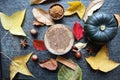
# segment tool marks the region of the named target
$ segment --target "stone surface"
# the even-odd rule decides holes
[[[4,39],[1,38],[3,38],[7,31],[3,29],[1,23],[0,25],[0,39],[2,39],[2,40],[0,45],[1,47],[1,52],[6,55],[6,56],[2,55],[0,63],[1,62],[0,66],[2,67],[0,70],[1,72],[2,70],[2,75],[0,72],[0,77],[3,78],[9,78],[9,67],[11,60],[10,60],[5,56],[11,57],[11,59],[16,56],[22,55],[31,52],[33,52],[38,55],[39,59],[39,61],[50,58],[50,57],[55,58],[56,58],[56,56],[47,51],[36,51],[32,45],[32,43],[28,38],[27,41],[29,44],[29,45],[26,49],[22,49],[19,44],[21,39],[24,39],[24,37],[20,37],[14,36],[9,33],[8,33]],[[47,12],[51,4],[55,3],[55,0],[53,2],[41,4],[42,5],[30,5],[30,0],[0,0],[0,11],[5,13],[8,15],[10,15],[15,12],[26,8],[27,9],[25,18],[24,22],[22,26],[23,30],[26,32],[27,36],[33,40],[33,39],[29,32],[32,28],[35,28],[38,32],[38,39],[42,39],[43,41],[43,37],[45,33],[48,28],[47,26],[37,28],[32,25],[32,23],[34,19],[31,11],[33,10],[31,9],[35,7],[40,8],[44,8]],[[79,64],[83,71],[83,80],[119,80],[120,72],[120,67],[118,67],[110,72],[106,73],[101,72],[99,71],[95,71],[89,66],[85,60],[85,57],[89,55],[89,54],[86,53],[86,49],[83,49],[82,52],[83,55],[82,58],[77,60],[73,55],[72,52],[70,52],[63,56],[67,57],[65,58],[70,58]],[[36,80],[40,79],[41,80],[57,80],[57,73],[61,66],[61,64],[59,64],[59,68],[55,71],[49,71],[45,69],[43,69],[37,64],[30,60],[27,65],[29,69],[32,73],[37,79]],[[109,53],[110,59],[120,62],[120,29],[118,29],[118,32],[115,38],[107,44],[109,48]],[[101,9],[96,12],[105,12],[109,14],[120,13],[120,0],[105,0],[105,2]],[[72,27],[75,21],[79,21],[84,27],[84,23],[83,21],[79,19],[77,15],[74,15],[70,17],[65,17],[61,20],[60,21],[56,21],[56,23],[61,23],[67,25],[68,25],[68,27],[72,29]],[[20,74],[17,74],[15,78],[16,79],[28,79],[35,80],[34,78]],[[59,0],[58,2],[62,4],[64,6],[65,10],[68,6],[67,2],[73,0]],[[87,6],[90,0],[80,0]],[[95,45],[96,46],[96,53],[98,50],[99,46]],[[80,41],[82,42],[86,42],[85,38]],[[49,0],[51,1],[53,0]]]

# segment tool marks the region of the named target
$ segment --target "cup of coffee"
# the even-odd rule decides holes
[[[44,42],[46,47],[48,50],[49,51],[53,54],[57,55],[61,55],[65,54],[70,51],[74,43],[74,37],[72,31],[66,26],[62,24],[54,24],[56,25],[51,25],[53,26],[49,27],[45,34],[44,38]]]

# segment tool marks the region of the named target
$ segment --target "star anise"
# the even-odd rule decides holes
[[[28,44],[26,40],[27,39],[23,39],[23,41],[22,39],[20,43],[22,48],[25,48]]]

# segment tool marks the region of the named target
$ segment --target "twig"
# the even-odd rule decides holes
[[[29,37],[27,36],[26,38],[30,40],[32,43],[33,40]]]
[[[13,61],[12,61],[12,59],[8,56],[4,54],[1,52],[1,54],[8,58],[10,61],[14,63],[12,64],[16,64],[14,65],[19,66]]]
[[[2,38],[1,37],[0,44],[4,38],[8,35],[9,31],[7,32],[6,33]]]
[[[6,55],[1,52],[0,53],[6,57],[11,61],[12,61],[12,59]]]

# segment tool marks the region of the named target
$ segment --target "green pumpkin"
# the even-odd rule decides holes
[[[89,40],[94,41],[92,42],[101,43],[99,44],[103,43],[102,44],[107,42],[114,38],[117,32],[118,26],[118,25],[117,21],[113,15],[102,13],[96,13],[94,14],[88,18],[88,19],[85,24],[84,29],[87,36]]]

